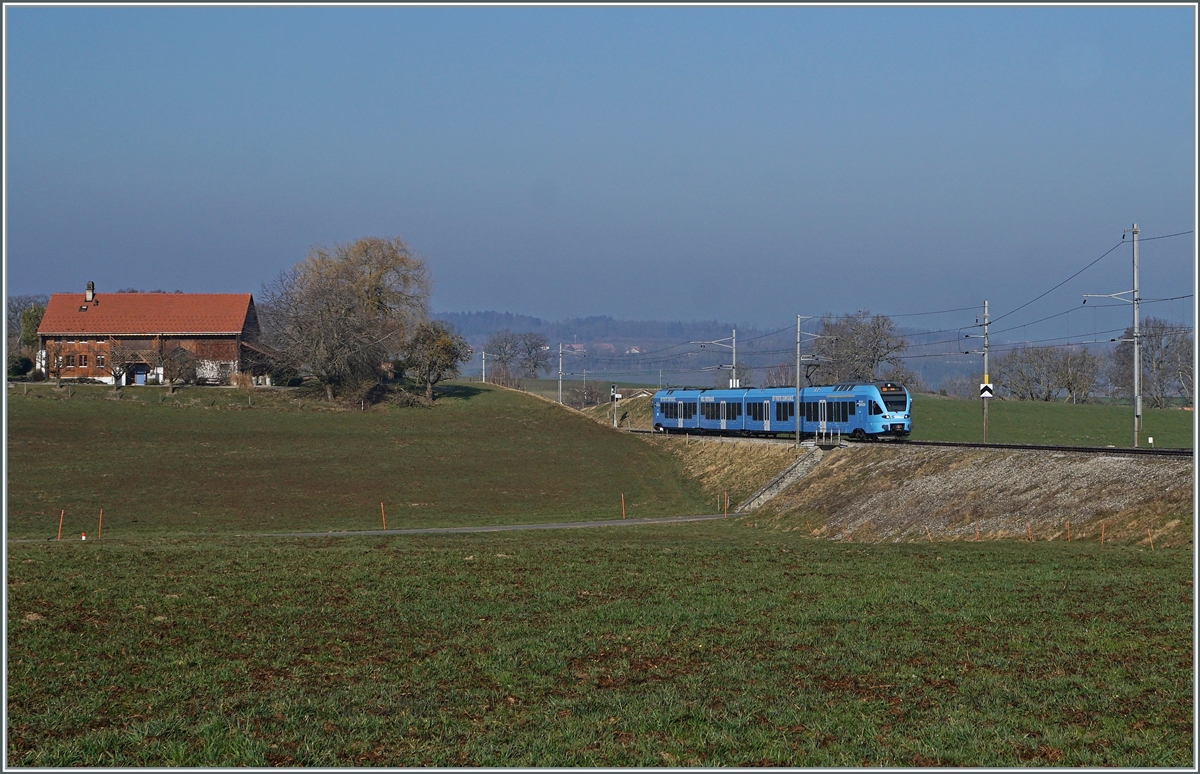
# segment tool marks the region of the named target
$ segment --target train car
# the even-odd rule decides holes
[[[911,433],[911,396],[903,386],[892,382],[852,383],[802,388],[798,418],[795,388],[735,389],[670,389],[657,391],[653,399],[653,428],[661,432],[700,432],[774,436],[799,432],[802,437],[839,435],[864,440],[870,438],[905,438]]]

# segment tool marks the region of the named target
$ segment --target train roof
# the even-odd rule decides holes
[[[666,397],[677,393],[689,395],[702,395],[715,397],[745,397],[748,393],[765,394],[795,394],[795,387],[749,388],[730,389],[726,388],[710,388],[676,387],[663,389],[655,392],[655,397]],[[881,394],[906,392],[906,388],[901,384],[889,381],[878,381],[874,382],[849,382],[830,385],[816,385],[802,388],[815,393],[836,393],[871,387],[878,389]]]

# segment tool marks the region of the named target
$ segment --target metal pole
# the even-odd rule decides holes
[[[562,343],[560,341],[558,355],[558,402],[562,405],[562,383],[563,371],[562,367],[563,347]]]
[[[1139,445],[1142,408],[1140,378],[1141,363],[1140,355],[1139,316],[1139,283],[1138,226],[1135,222],[1132,227],[1133,283],[1132,297],[1133,315],[1133,382],[1134,404],[1134,434],[1133,445],[1136,449]]]
[[[482,381],[486,384],[486,352],[481,350],[482,360]]]
[[[732,388],[739,386],[737,374],[736,353],[736,329],[733,329],[732,334],[732,382],[730,386]]]
[[[988,335],[989,316],[988,305],[988,301],[985,300],[984,305],[983,322],[984,338],[983,357],[983,384],[990,384],[989,374],[988,353],[989,342]],[[989,421],[988,413],[990,400],[987,398],[982,398],[983,406],[983,442],[988,443]]]
[[[801,316],[797,314],[796,333],[796,386],[795,409],[795,448],[798,450],[800,442],[800,434],[799,430],[800,424],[800,412],[799,407],[800,403],[801,365]]]

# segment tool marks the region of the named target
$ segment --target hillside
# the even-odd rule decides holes
[[[364,412],[333,409],[322,402],[287,400],[288,392],[270,391],[247,395],[234,390],[189,389],[172,396],[157,388],[126,389],[120,401],[111,400],[112,389],[91,386],[59,391],[47,386],[10,391],[8,414],[8,525],[10,537],[47,537],[56,534],[59,512],[66,510],[64,532],[75,536],[96,526],[99,509],[105,508],[104,536],[137,533],[200,533],[372,529],[380,527],[382,501],[391,528],[619,518],[622,493],[631,517],[696,513],[704,506],[701,492],[673,458],[629,435],[611,432],[575,412],[519,392],[474,383],[446,386],[447,395],[428,408],[380,406]]]

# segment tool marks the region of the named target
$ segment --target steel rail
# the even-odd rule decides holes
[[[1019,444],[906,440],[854,441],[843,437],[843,442],[849,446],[877,446],[882,445],[946,447],[1064,452],[1138,456],[1194,457],[1194,450],[1185,448],[1108,447]],[[794,444],[793,440],[726,434],[722,435],[709,431],[698,431],[692,436],[697,439],[706,438],[717,438],[733,440]],[[647,434],[652,434],[656,431],[645,429],[622,428],[625,432]]]

